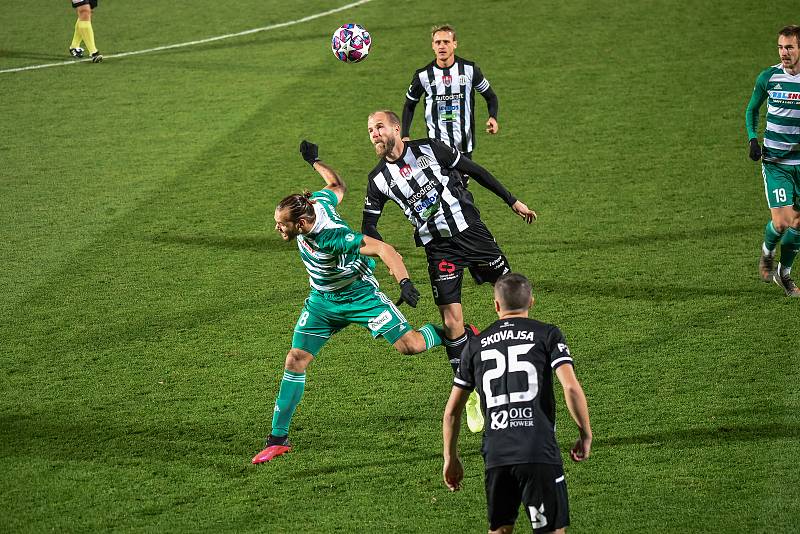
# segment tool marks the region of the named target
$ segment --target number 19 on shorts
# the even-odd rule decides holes
[[[785,188],[777,188],[772,190],[773,197],[776,203],[782,203],[787,201],[787,196]]]

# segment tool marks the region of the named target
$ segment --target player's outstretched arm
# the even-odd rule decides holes
[[[537,214],[524,203],[520,201],[515,197],[486,169],[468,158],[461,156],[456,163],[454,168],[468,175],[481,185],[494,193],[503,200],[511,207],[513,211],[529,224],[537,219]]]
[[[444,412],[442,425],[443,437],[443,455],[444,459],[443,474],[444,483],[452,492],[461,489],[461,483],[464,477],[464,469],[458,454],[457,444],[461,425],[461,415],[464,411],[470,392],[454,386]]]
[[[386,264],[390,272],[395,278],[399,284],[401,289],[401,299],[397,302],[397,306],[404,302],[408,303],[412,308],[416,306],[421,295],[410,279],[407,269],[400,254],[389,244],[364,235],[359,252],[367,256],[378,257]]]
[[[346,190],[346,185],[339,175],[329,166],[321,161],[318,155],[318,146],[303,139],[300,145],[300,153],[304,160],[310,164],[320,175],[326,182],[326,189],[333,191],[340,203],[343,199]]]
[[[564,391],[565,402],[569,411],[579,430],[579,437],[571,451],[570,455],[572,460],[578,462],[585,460],[590,456],[593,436],[589,416],[588,406],[584,392],[575,374],[572,365],[565,364],[560,366],[555,371]]]

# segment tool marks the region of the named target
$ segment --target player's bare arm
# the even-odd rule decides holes
[[[464,475],[464,469],[458,453],[457,445],[461,423],[461,415],[464,411],[470,392],[454,386],[444,412],[442,425],[443,433],[443,455],[444,459],[443,478],[446,485],[451,491],[459,491]]]
[[[317,145],[308,141],[303,140],[300,145],[299,151],[304,160],[312,166],[320,175],[326,183],[325,189],[331,190],[336,196],[338,201],[341,202],[346,191],[346,185],[336,171],[320,160]]]
[[[584,392],[576,376],[572,365],[561,365],[556,370],[556,374],[563,388],[566,405],[579,430],[579,437],[571,451],[570,455],[573,461],[579,462],[589,458],[591,451],[591,444],[593,438],[589,416],[588,406]]]
[[[387,267],[398,283],[405,279],[410,278],[409,274],[401,256],[392,245],[365,235],[363,238],[362,246],[359,250],[361,254],[373,257],[379,257]]]
[[[339,202],[341,202],[346,192],[346,185],[339,175],[331,167],[319,160],[312,164],[314,168],[326,182],[326,186],[325,189],[331,190],[336,195]]]

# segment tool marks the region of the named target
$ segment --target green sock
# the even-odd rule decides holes
[[[791,270],[793,262],[800,249],[800,230],[790,227],[785,232],[781,240],[780,255],[780,264],[783,269]]]
[[[305,373],[296,373],[291,371],[285,370],[278,395],[276,399],[273,415],[271,434],[278,437],[288,435],[288,431],[291,420],[297,406],[303,396],[305,384]]]
[[[765,228],[764,247],[768,252],[774,253],[777,244],[781,239],[785,232],[782,233],[777,231],[774,227],[772,221],[769,221]]]
[[[418,330],[423,336],[425,342],[426,350],[427,350],[433,347],[442,345],[444,333],[441,327],[430,323],[427,323]]]

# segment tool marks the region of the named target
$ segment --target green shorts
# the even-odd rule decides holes
[[[405,317],[389,298],[373,285],[358,281],[343,291],[324,293],[313,290],[305,301],[298,320],[295,326],[291,347],[306,351],[315,356],[333,334],[351,324],[358,324],[368,328],[374,339],[381,335],[392,344],[408,331],[410,327]]]
[[[763,162],[762,165],[762,173],[767,201],[770,208],[775,208],[787,206],[794,206],[795,210],[800,211],[800,166]]]

